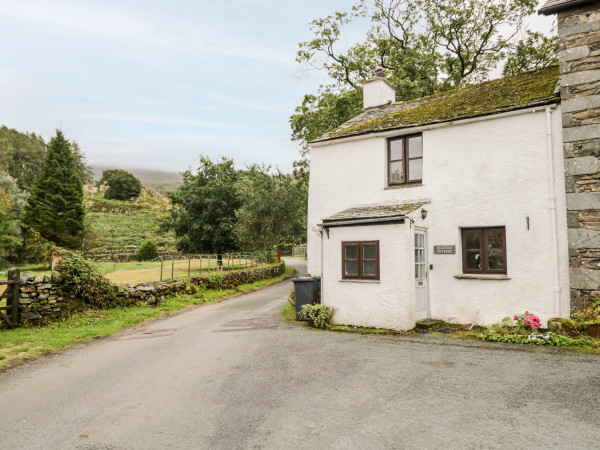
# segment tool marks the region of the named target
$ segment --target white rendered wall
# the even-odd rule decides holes
[[[338,229],[332,229],[329,241],[325,235],[323,244],[327,250],[324,272],[321,263],[321,237],[316,231],[323,218],[350,207],[387,202],[405,202],[430,198],[428,219],[421,220],[419,210],[413,213],[417,225],[429,229],[429,262],[434,266],[429,275],[429,300],[431,317],[454,322],[488,325],[509,316],[528,310],[540,316],[543,322],[558,315],[568,317],[569,309],[568,259],[560,107],[552,113],[555,189],[557,199],[560,273],[560,312],[556,311],[554,296],[553,255],[546,138],[546,114],[543,110],[423,131],[423,185],[386,190],[386,139],[373,137],[312,148],[308,216],[308,272],[324,275],[324,302],[335,301],[339,323],[350,314],[344,309],[356,309],[354,291],[376,311],[380,302],[387,303],[390,291],[414,290],[413,249],[406,253],[408,261],[385,260],[385,265],[393,265],[390,272],[381,260],[382,275],[379,288],[369,288],[367,283],[341,282],[341,243],[332,240]],[[460,227],[506,226],[508,280],[465,280],[454,278],[462,273]],[[398,227],[409,228],[408,222],[404,225],[373,227],[353,227],[343,230],[351,239],[371,240]],[[433,245],[456,245],[456,255],[433,255]],[[398,287],[396,276],[406,280],[405,270],[412,281]],[[414,321],[409,311],[408,318],[384,318],[389,321]],[[365,300],[365,289],[376,294]],[[327,279],[328,273],[340,272],[339,276]],[[384,240],[396,246],[395,237]],[[393,249],[393,254],[406,251]],[[345,300],[335,292],[343,292]],[[390,312],[386,306],[380,313]],[[359,326],[367,323],[349,322]]]
[[[333,322],[341,324],[351,324],[370,327],[404,330],[413,328],[415,321],[415,289],[406,289],[406,285],[414,285],[411,252],[412,234],[407,233],[407,227],[401,224],[391,225],[331,228],[328,239],[325,234],[324,247],[324,255],[323,292],[326,297],[326,303],[334,308]],[[380,262],[380,281],[368,281],[342,280],[341,261],[341,242],[354,241],[379,240]]]

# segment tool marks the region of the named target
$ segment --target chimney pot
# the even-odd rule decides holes
[[[384,77],[385,75],[385,70],[382,68],[380,67],[375,70],[376,77]]]

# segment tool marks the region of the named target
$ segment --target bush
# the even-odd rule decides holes
[[[75,253],[68,252],[64,254],[63,259],[58,262],[56,269],[61,275],[65,287],[74,291],[75,295],[79,297],[88,305],[97,308],[105,309],[111,306],[115,302],[117,291],[117,286],[112,283],[101,274],[96,265],[92,262]]]
[[[60,249],[53,243],[46,239],[38,232],[30,229],[26,232],[23,250],[23,259],[28,262],[40,264],[44,264],[45,267],[49,267],[53,253]]]
[[[319,304],[313,305],[307,304],[302,306],[302,311],[303,315],[307,320],[311,321],[315,328],[327,329],[330,325],[331,318],[333,314],[332,309],[325,305]]]
[[[126,200],[135,199],[140,195],[142,188],[141,182],[132,174],[123,170],[113,169],[115,170],[105,170],[98,184],[101,185],[105,185],[109,186],[104,195],[105,199]]]
[[[149,239],[141,244],[137,251],[138,258],[142,261],[147,261],[152,260],[158,257],[158,251],[157,244],[153,240]]]
[[[222,289],[224,282],[224,277],[222,271],[217,270],[217,271],[212,272],[208,277],[208,288],[211,289],[215,289],[219,290]]]

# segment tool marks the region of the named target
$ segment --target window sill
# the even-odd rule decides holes
[[[475,274],[462,274],[458,275],[455,275],[454,278],[459,279],[463,279],[486,280],[494,280],[498,281],[505,280],[510,280],[511,278],[506,275],[502,275],[482,274],[481,275]]]
[[[385,189],[383,190],[405,189],[406,188],[416,187],[420,187],[424,185],[421,183],[407,183],[409,184],[393,185],[389,185],[383,188]]]
[[[375,283],[379,284],[380,282],[380,280],[376,280],[360,279],[341,279],[338,281],[342,282],[361,283]]]

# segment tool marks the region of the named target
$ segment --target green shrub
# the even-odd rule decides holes
[[[60,249],[53,243],[41,236],[39,232],[30,229],[26,232],[23,253],[23,259],[28,262],[40,264],[44,264],[45,267],[49,267],[53,252],[54,253]]]
[[[217,270],[209,274],[208,279],[208,288],[211,289],[220,289],[222,288],[224,283],[224,279],[223,272],[219,270]]]
[[[86,304],[95,308],[99,308],[104,309],[110,307],[115,301],[118,288],[101,274],[96,265],[92,262],[75,253],[69,252],[64,254],[63,258],[57,264],[56,269],[60,274],[62,279],[63,285],[67,290],[72,290],[76,296],[80,297]]]
[[[142,261],[147,261],[155,259],[158,257],[158,251],[157,244],[153,240],[149,239],[143,242],[140,246],[137,251],[138,258]]]
[[[577,321],[582,323],[591,324],[595,324],[600,323],[600,298],[595,298],[591,305],[584,309],[576,313],[572,314],[572,318]]]
[[[313,322],[314,327],[324,329],[329,328],[331,319],[333,313],[332,309],[325,305],[319,304],[313,305],[307,304],[302,306],[302,311],[305,318]]]

